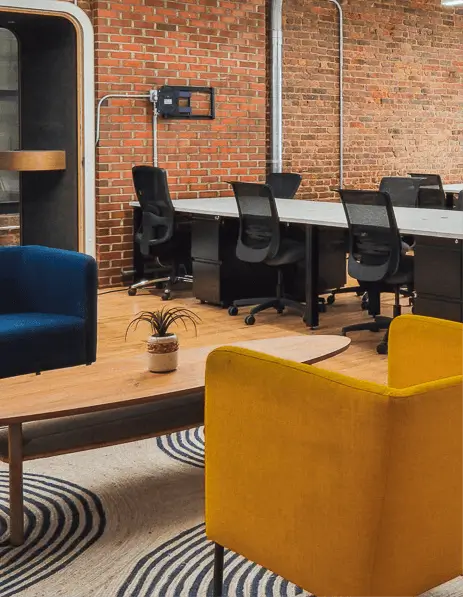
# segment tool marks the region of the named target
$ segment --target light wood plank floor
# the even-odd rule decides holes
[[[243,307],[237,317],[230,317],[227,311],[214,306],[202,305],[186,291],[177,291],[173,300],[168,303],[161,302],[159,293],[143,291],[134,297],[130,297],[124,292],[116,292],[101,294],[99,298],[99,341],[98,354],[100,358],[115,354],[139,352],[144,350],[143,343],[149,332],[149,328],[140,326],[136,333],[130,333],[124,341],[125,330],[132,317],[141,310],[153,310],[166,305],[187,307],[198,314],[202,319],[196,337],[193,330],[176,329],[182,346],[199,346],[264,338],[270,338],[290,334],[339,334],[342,326],[368,320],[369,316],[360,309],[360,299],[354,294],[341,295],[325,314],[321,314],[321,324],[319,329],[314,332],[308,329],[297,315],[286,313],[280,316],[273,310],[258,315],[255,326],[245,326],[244,317],[248,309]],[[367,332],[351,333],[352,343],[346,352],[319,365],[326,368],[367,380],[385,383],[387,375],[387,357],[376,354],[376,346],[383,335]],[[385,295],[383,314],[388,316],[391,312],[391,298]],[[410,312],[405,299],[403,313]]]

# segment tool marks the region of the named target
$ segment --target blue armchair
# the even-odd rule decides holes
[[[97,266],[93,258],[83,254],[38,246],[0,247],[0,378],[93,363],[96,358],[97,330]]]

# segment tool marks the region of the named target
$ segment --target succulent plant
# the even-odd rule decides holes
[[[177,325],[180,321],[187,330],[187,322],[192,323],[196,334],[197,329],[197,325],[201,320],[198,315],[188,309],[177,307],[169,308],[165,307],[161,309],[153,311],[141,311],[129,324],[126,331],[126,338],[129,331],[136,330],[141,322],[146,322],[150,325],[153,336],[164,337],[171,335],[170,329],[173,324]]]

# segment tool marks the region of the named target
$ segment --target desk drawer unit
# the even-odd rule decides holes
[[[207,303],[228,306],[235,300],[251,298],[274,296],[277,278],[276,268],[271,268],[264,264],[252,264],[241,261],[236,257],[236,247],[239,230],[239,219],[202,216],[194,216],[192,231],[192,243],[193,293],[196,298]],[[319,235],[318,247],[319,263],[319,293],[343,286],[346,281],[346,252],[345,231],[336,229],[322,228]],[[303,263],[285,269],[285,288],[288,294],[297,300],[305,301],[305,267]],[[304,228],[299,225],[282,225],[283,234],[305,243]]]
[[[192,257],[193,281],[193,295],[201,301],[226,307],[230,305],[234,300],[252,298],[259,296],[274,296],[276,281],[276,272],[262,264],[251,264],[240,261],[236,256],[236,247],[239,225],[238,219],[195,216],[193,220],[191,253]]]
[[[456,239],[449,239],[425,237],[417,237],[415,251],[415,287],[417,295],[415,310],[417,314],[463,322],[463,241]]]

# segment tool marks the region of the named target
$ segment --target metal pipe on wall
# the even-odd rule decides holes
[[[283,167],[283,141],[282,118],[282,66],[283,55],[282,4],[283,0],[273,0],[271,13],[272,57],[271,107],[272,119],[271,126],[272,134],[272,162],[271,164],[272,172],[281,172]]]
[[[335,4],[339,13],[339,123],[340,131],[339,135],[340,147],[340,188],[343,188],[344,172],[344,88],[344,35],[343,12],[341,4],[338,0],[328,0]]]
[[[97,107],[96,130],[96,135],[95,146],[98,146],[100,140],[101,120],[101,112],[104,102],[112,98],[125,99],[147,99],[153,102],[153,166],[158,166],[157,135],[157,109],[156,105],[157,97],[157,90],[153,90],[149,93],[145,94],[107,94],[99,100]]]
[[[272,102],[271,106],[272,152],[272,172],[281,172],[283,165],[283,131],[282,122],[283,118],[282,107],[282,82],[283,60],[283,41],[282,20],[283,0],[272,0],[271,13],[272,53],[272,71],[271,92]],[[344,176],[344,93],[343,89],[344,77],[344,50],[343,11],[339,0],[328,0],[336,5],[339,12],[339,21],[340,69],[339,97],[340,127],[340,186],[342,189]]]

